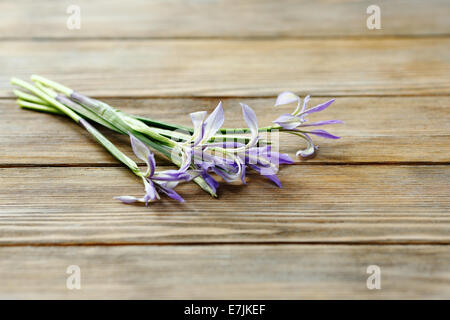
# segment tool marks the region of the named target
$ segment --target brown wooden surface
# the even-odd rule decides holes
[[[82,14],[82,29],[69,31],[66,27],[68,1],[39,1],[20,0],[0,2],[0,225],[0,298],[263,298],[267,299],[324,298],[450,298],[450,129],[450,34],[449,1],[377,1],[381,8],[382,30],[369,31],[366,27],[366,9],[372,1],[127,1],[78,1]],[[239,100],[255,108],[260,125],[266,125],[290,108],[273,108],[275,95],[285,90],[312,95],[313,105],[337,96],[336,102],[323,113],[310,115],[312,120],[341,119],[346,123],[328,128],[343,139],[337,141],[314,139],[321,147],[316,158],[281,169],[282,190],[257,175],[249,175],[247,186],[234,185],[222,186],[218,199],[212,199],[195,185],[184,184],[178,189],[188,202],[180,204],[165,200],[150,207],[118,204],[113,195],[142,195],[142,185],[75,124],[62,117],[21,110],[15,104],[9,82],[11,76],[26,78],[35,73],[53,78],[80,91],[101,98],[127,112],[189,125],[188,112],[211,109],[222,99],[224,104],[228,126],[242,126]],[[66,289],[67,266],[80,265],[82,274],[82,291]],[[379,265],[382,273],[382,290],[367,290],[368,265]],[[293,156],[303,143],[294,137],[281,136],[281,150]],[[128,138],[112,134],[112,140],[129,153]],[[168,162],[158,158],[162,169]]]
[[[177,189],[185,197],[186,203],[180,204],[167,200],[152,204],[148,209],[141,205],[122,205],[112,198],[121,195],[141,195],[144,187],[125,168],[14,168],[0,169],[4,191],[0,197],[1,208],[0,224],[1,244],[38,244],[159,243],[257,242],[382,243],[450,243],[448,209],[450,205],[449,166],[396,166],[385,165],[353,166],[304,166],[284,167],[279,174],[284,186],[281,190],[265,179],[251,174],[248,179],[248,186],[222,186],[219,199],[212,199],[195,184],[184,184]]]
[[[88,39],[103,38],[199,38],[222,37],[230,38],[251,37],[313,37],[393,35],[397,36],[448,35],[450,30],[450,6],[447,0],[379,0],[375,2],[370,0],[277,0],[221,0],[209,1],[187,0],[156,1],[142,0],[127,0],[125,5],[121,0],[82,0],[72,1],[34,0],[0,1],[0,37],[5,39],[74,38]],[[67,7],[72,4],[79,5],[81,9],[82,19],[81,29],[74,32],[65,28]],[[382,20],[382,29],[373,31],[366,28],[366,8],[374,3],[381,8]]]
[[[172,299],[271,299],[275,297],[282,299],[352,298],[380,299],[400,297],[414,299],[438,298],[450,295],[450,277],[448,265],[450,253],[446,246],[393,246],[265,245],[223,245],[217,246],[206,245],[202,246],[125,246],[81,247],[14,247],[0,248],[0,279],[2,286],[10,289],[1,291],[0,298],[33,298],[37,296],[44,299],[56,298],[75,299],[135,298]],[[69,265],[78,265],[81,269],[81,290],[69,290],[65,288],[66,270]],[[382,271],[381,290],[366,290],[367,269],[368,265],[379,265]]]
[[[295,90],[298,94],[325,95],[392,95],[447,94],[450,90],[448,75],[450,71],[450,38],[444,37],[418,39],[341,39],[287,40],[283,39],[265,40],[125,40],[61,41],[0,41],[0,97],[13,97],[8,79],[12,76],[27,78],[34,73],[47,76],[87,94],[98,96],[126,97],[171,96],[275,96],[284,90]]]
[[[322,163],[369,163],[373,162],[386,163],[450,163],[450,114],[448,110],[450,100],[449,96],[405,98],[399,97],[345,97],[337,99],[326,112],[314,114],[309,117],[310,121],[333,119],[341,119],[346,124],[330,126],[329,130],[343,139],[335,141],[317,138],[320,150],[316,158],[308,161],[296,160],[299,164]],[[61,165],[68,164],[119,165],[116,160],[76,125],[62,117],[31,112],[17,108],[14,100],[0,100],[0,116],[5,122],[0,128],[0,166],[25,165]],[[190,126],[188,113],[203,110],[213,111],[220,98],[178,99],[109,99],[105,101],[127,112]],[[226,126],[245,126],[238,101],[245,102],[254,108],[258,114],[259,125],[268,125],[280,115],[292,111],[292,107],[273,107],[275,98],[258,99],[242,98],[222,99],[226,115]],[[296,151],[305,146],[300,138],[280,133],[280,150],[289,154],[295,159]],[[113,141],[119,143],[124,150],[130,150],[127,144],[128,137],[113,135]],[[311,106],[329,100],[330,97],[312,97]],[[16,126],[17,121],[22,126]]]

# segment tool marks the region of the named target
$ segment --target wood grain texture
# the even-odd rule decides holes
[[[289,245],[267,246],[172,246],[80,247],[42,247],[0,248],[0,298],[5,299],[50,299],[54,298],[75,299],[371,299],[448,299],[450,295],[450,275],[448,266],[450,262],[450,250],[448,246],[295,246]],[[67,269],[68,265],[78,265],[81,270],[81,290],[70,290],[66,289]],[[369,265],[378,265],[381,270],[381,290],[367,290],[366,283],[368,275],[366,271]]]
[[[381,30],[370,30],[366,27],[367,9],[374,1],[345,1],[283,0],[279,1],[261,0],[240,1],[234,0],[199,1],[191,0],[152,1],[144,0],[103,0],[99,1],[79,0],[75,3],[81,8],[81,30],[71,30],[66,27],[66,21],[70,15],[66,13],[67,8],[75,2],[66,0],[62,1],[42,0],[38,2],[30,0],[2,1],[0,5],[0,38],[124,38],[176,38],[185,37],[194,38],[217,37],[284,37],[339,36],[414,35],[448,34],[450,30],[449,14],[450,10],[449,2],[445,0],[430,0],[426,1],[414,0],[405,1],[397,0],[379,0],[375,2],[381,9]]]
[[[450,19],[449,0],[411,1],[282,0],[150,1],[139,0],[61,1],[0,1],[0,200],[0,298],[49,298],[258,299],[351,298],[390,299],[450,298],[450,143]],[[343,137],[340,141],[314,140],[322,147],[317,158],[281,169],[282,189],[251,173],[247,186],[231,185],[221,187],[219,199],[212,199],[194,184],[183,184],[177,189],[188,202],[180,204],[165,199],[146,208],[139,205],[123,205],[112,199],[114,195],[142,195],[142,184],[76,125],[63,118],[17,109],[8,79],[13,76],[26,78],[37,72],[87,94],[102,98],[125,111],[189,125],[188,113],[202,109],[211,111],[220,97],[224,102],[228,126],[243,126],[238,104],[240,100],[256,108],[260,125],[266,125],[290,108],[273,109],[274,96],[284,90],[313,95],[313,104],[338,96],[333,106],[321,114],[311,115],[310,120],[342,119],[346,124],[330,127],[330,131]],[[82,272],[82,290],[66,290],[67,266],[80,265]],[[380,265],[382,273],[382,290],[366,289],[367,265]],[[381,7],[381,30],[366,29],[367,7],[375,3]],[[73,3],[81,7],[81,30],[68,30],[66,8]],[[281,136],[282,151],[292,154],[303,145],[294,137]],[[112,140],[129,153],[127,137],[112,134]]]
[[[446,163],[450,162],[450,97],[423,97],[407,98],[391,97],[369,98],[352,98],[342,97],[337,99],[331,107],[324,111],[310,116],[310,121],[333,119],[342,119],[345,125],[328,126],[328,130],[342,137],[341,140],[314,139],[321,147],[315,159],[303,161],[295,157],[295,152],[303,146],[303,141],[299,138],[285,134],[280,134],[279,150],[291,155],[300,164],[315,163],[392,163],[405,162]],[[38,113],[19,109],[13,100],[0,100],[0,115],[2,122],[0,129],[0,165],[5,166],[30,165],[79,165],[83,164],[102,165],[118,165],[118,161],[110,155],[80,127],[63,117]],[[190,125],[189,113],[201,110],[212,111],[218,101],[215,97],[210,99],[107,99],[106,101],[124,111],[184,125]],[[291,111],[291,107],[273,108],[274,98],[258,99],[223,99],[226,116],[226,126],[245,126],[238,101],[246,102],[256,110],[260,126],[268,125],[279,115]],[[104,130],[121,149],[132,154],[127,137],[114,134]],[[311,106],[330,99],[325,97],[317,98],[312,97]],[[159,163],[168,164],[163,158]]]
[[[219,199],[213,199],[193,183],[180,185],[177,189],[187,202],[183,204],[165,199],[146,208],[142,205],[125,205],[112,198],[119,195],[141,195],[143,191],[142,183],[124,168],[18,168],[0,169],[2,188],[0,196],[0,244],[39,244],[174,243],[260,242],[379,243],[450,243],[450,191],[448,184],[450,173],[450,166],[348,166],[291,166],[282,168],[279,175],[284,187],[280,189],[262,177],[251,174],[247,181],[249,185],[222,185]]]
[[[282,91],[289,90],[302,94],[337,96],[344,95],[395,95],[448,94],[450,90],[450,38],[410,39],[377,39],[360,40],[256,40],[252,41],[236,40],[185,40],[46,42],[6,41],[0,42],[0,97],[13,97],[8,79],[13,76],[27,78],[34,73],[46,76],[90,95],[119,97],[180,96],[275,96]]]

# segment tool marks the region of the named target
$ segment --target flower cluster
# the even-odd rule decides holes
[[[281,182],[277,176],[280,165],[295,163],[288,155],[275,151],[270,141],[261,140],[260,132],[285,132],[299,136],[307,141],[307,149],[296,152],[298,156],[307,157],[313,155],[317,147],[313,144],[310,134],[333,139],[340,138],[323,130],[315,129],[311,131],[310,127],[341,123],[339,120],[332,120],[308,123],[305,116],[326,109],[334,100],[307,109],[308,95],[301,104],[301,98],[290,92],[281,93],[276,100],[275,106],[297,103],[296,109],[290,114],[284,114],[274,121],[275,125],[259,128],[256,115],[252,108],[241,102],[242,114],[248,128],[222,128],[224,121],[224,112],[221,101],[210,115],[205,111],[191,113],[192,127],[180,126],[143,117],[130,115],[112,107],[101,101],[87,97],[60,84],[39,76],[32,76],[33,84],[13,78],[12,83],[28,91],[14,90],[19,99],[18,103],[23,108],[57,114],[66,115],[84,127],[98,142],[142,180],[145,191],[144,197],[126,196],[118,196],[117,199],[125,203],[142,202],[146,204],[160,199],[162,194],[181,202],[185,200],[173,189],[181,182],[193,181],[212,196],[216,196],[219,185],[218,177],[227,183],[239,181],[245,185],[247,170],[253,170],[272,181],[276,186],[281,187]],[[93,122],[130,137],[132,149],[136,157],[147,165],[143,171],[135,162],[121,151],[93,126],[88,121]],[[157,171],[154,151],[168,158],[178,169]]]
[[[285,104],[297,103],[296,109],[290,114],[283,114],[273,122],[279,125],[283,128],[303,138],[307,141],[307,148],[304,150],[300,150],[297,152],[297,156],[308,157],[312,156],[317,149],[309,135],[310,134],[316,135],[324,138],[335,139],[339,139],[340,137],[333,135],[326,131],[320,129],[310,130],[304,128],[334,124],[344,123],[339,120],[331,120],[308,123],[305,117],[309,114],[322,111],[330,106],[334,101],[334,99],[328,101],[311,108],[307,109],[307,105],[310,99],[309,95],[305,97],[302,105],[301,102],[301,98],[291,92],[283,92],[278,97],[274,106],[287,105]]]

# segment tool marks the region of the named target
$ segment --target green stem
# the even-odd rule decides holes
[[[130,116],[140,121],[153,127],[170,130],[184,130],[190,133],[193,133],[193,128],[181,125],[176,125],[172,124],[162,121],[152,119],[147,117],[137,116]],[[70,97],[74,90],[56,82],[48,79],[44,77],[37,75],[32,75],[31,80],[39,82],[60,92]],[[218,131],[223,134],[236,133],[248,133],[251,131],[247,128],[222,128]],[[279,130],[282,128],[279,126],[266,126],[258,129],[259,132],[270,132],[275,130]]]
[[[12,78],[11,83],[18,85],[32,92],[38,97],[43,98],[38,100],[34,99],[32,95],[27,94],[24,96],[18,89],[15,94],[24,98],[31,99],[37,102],[44,102],[50,104],[50,106],[41,105],[19,99],[18,102],[21,107],[35,110],[58,114],[63,114],[67,115],[75,121],[83,125],[87,131],[114,156],[123,163],[135,174],[139,176],[139,170],[137,165],[129,158],[118,149],[105,137],[86,121],[80,121],[82,118],[75,113],[69,108],[63,105],[53,98],[46,93],[19,79]],[[127,130],[155,150],[159,152],[179,166],[181,165],[181,161],[176,162],[171,156],[170,148],[159,144],[153,141],[143,134],[133,129],[126,125],[122,130]],[[33,79],[56,89],[70,95],[70,89],[64,87],[60,87],[57,83],[47,81],[47,80],[34,75]],[[206,182],[202,177],[196,177],[193,181],[213,197],[217,197],[217,195]],[[168,144],[173,146],[174,142],[159,134],[154,134],[147,130],[143,130],[148,134],[160,141],[162,140]],[[83,113],[82,108],[75,111]],[[88,111],[91,109],[84,109]],[[122,121],[120,124],[123,125]],[[118,126],[120,131],[120,126]],[[126,133],[126,131],[121,132]]]
[[[53,107],[40,104],[33,103],[28,101],[17,99],[17,102],[20,107],[24,109],[32,110],[42,112],[50,113],[55,114],[64,115],[64,113],[57,109]]]
[[[55,100],[55,99],[45,93],[34,86],[24,81],[17,78],[12,78],[11,80],[11,84],[19,86],[33,93],[37,96],[55,107],[78,123],[81,118],[81,117],[69,108]]]
[[[14,78],[10,80],[14,84],[22,87],[30,91],[42,99],[51,104],[58,110],[62,112],[84,128],[101,144],[115,157],[128,167],[134,174],[140,176],[140,172],[138,167],[134,161],[128,157],[95,128],[91,125],[83,118],[74,112],[69,108],[57,101],[51,97],[52,92],[41,87],[36,87],[26,82],[19,79]],[[26,106],[32,103],[26,102],[21,103]]]
[[[33,81],[39,82],[64,94],[67,96],[70,96],[73,92],[73,90],[58,83],[41,76],[37,75],[32,75],[31,78],[32,82]]]
[[[19,99],[31,102],[32,103],[48,106],[50,107],[51,105],[45,101],[36,96],[22,91],[17,89],[14,89],[13,92]]]

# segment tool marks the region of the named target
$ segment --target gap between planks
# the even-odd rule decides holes
[[[281,36],[253,36],[249,37],[245,36],[220,36],[210,37],[206,36],[194,37],[177,36],[169,37],[136,37],[132,36],[126,37],[56,37],[4,37],[0,38],[0,42],[20,42],[24,41],[39,42],[66,42],[89,41],[147,41],[170,40],[176,41],[205,40],[238,41],[283,40],[358,40],[386,39],[390,40],[413,39],[435,39],[450,38],[450,34],[446,33],[441,34],[425,34],[417,35],[409,34],[387,35],[347,35],[349,36],[342,35],[292,36],[285,35]]]
[[[324,246],[322,245],[331,246],[391,246],[395,245],[408,246],[446,246],[450,245],[450,241],[266,241],[251,241],[231,242],[221,241],[215,242],[204,241],[200,242],[159,242],[155,243],[139,242],[111,242],[107,243],[101,242],[75,243],[0,243],[0,248],[3,247],[113,247],[136,246],[146,246],[150,247],[169,246],[222,246],[282,246]]]
[[[450,162],[446,161],[435,161],[437,162],[429,161],[419,161],[414,162],[404,161],[371,162],[343,162],[345,163],[319,161],[313,162],[308,162],[298,162],[291,164],[293,165],[310,166],[308,165],[317,166],[375,166],[422,166],[445,165],[450,165]],[[9,164],[0,164],[0,168],[28,168],[26,167],[35,168],[71,167],[78,168],[85,168],[120,167],[124,167],[119,163],[57,163],[41,164],[14,163]],[[145,163],[141,162],[137,162],[138,165],[145,165]]]
[[[257,95],[253,96],[231,95],[219,95],[215,96],[201,95],[161,96],[156,95],[140,96],[125,95],[115,96],[104,96],[92,95],[90,97],[96,99],[131,100],[129,99],[138,100],[161,99],[161,100],[188,99],[202,99],[209,100],[232,99],[276,99],[277,95]],[[391,98],[428,97],[446,97],[450,96],[450,93],[445,93],[440,93],[396,94],[383,93],[378,95],[372,94],[361,95],[349,94],[315,94],[313,98],[337,98],[335,97],[344,98]],[[0,96],[0,101],[9,101],[14,102],[18,99],[14,97]],[[11,91],[17,88],[12,85],[11,84]]]

